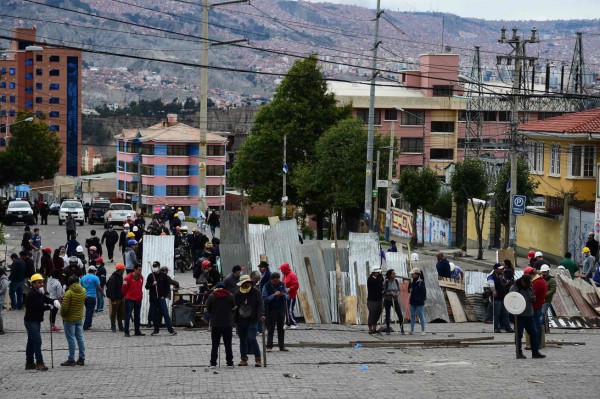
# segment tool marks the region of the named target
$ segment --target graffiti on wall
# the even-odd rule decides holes
[[[592,212],[586,212],[576,208],[570,208],[569,211],[568,240],[568,249],[576,262],[581,262],[582,258],[581,249],[586,245],[588,233],[594,231],[595,225],[595,214]]]
[[[425,212],[425,242],[450,246],[451,224],[449,220],[438,217]],[[398,236],[408,238],[412,237],[412,224],[413,218],[411,213],[405,210],[393,208],[392,229],[392,234]],[[423,218],[420,211],[417,217],[417,234],[419,242],[422,242],[422,232]]]

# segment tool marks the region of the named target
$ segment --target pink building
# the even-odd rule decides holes
[[[137,204],[140,180],[139,166],[141,169],[141,201],[148,209],[166,205],[181,207],[186,215],[197,216],[199,197],[199,145],[200,133],[198,129],[178,122],[176,114],[168,114],[167,121],[156,125],[141,129],[125,129],[117,138],[117,196]],[[223,209],[225,204],[226,164],[226,138],[216,133],[207,133],[206,189],[205,197],[208,207],[215,209]]]

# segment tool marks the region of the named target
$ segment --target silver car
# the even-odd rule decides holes
[[[76,200],[64,200],[61,204],[59,211],[59,225],[62,225],[66,220],[69,214],[78,222],[81,227],[84,223],[84,213],[82,203]]]
[[[104,222],[105,228],[108,228],[108,225],[122,225],[129,220],[133,223],[137,215],[137,214],[133,209],[132,205],[127,203],[111,203],[108,209],[104,215]]]

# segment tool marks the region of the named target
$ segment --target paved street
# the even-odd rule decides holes
[[[276,351],[267,354],[268,368],[241,367],[208,369],[210,338],[206,330],[177,329],[178,336],[161,335],[151,338],[149,329],[143,329],[147,336],[126,338],[122,334],[110,332],[107,312],[97,314],[93,322],[93,331],[85,334],[87,353],[85,367],[60,367],[60,362],[66,360],[67,346],[63,331],[53,334],[55,368],[46,372],[24,371],[26,334],[22,323],[23,311],[9,312],[4,310],[6,335],[0,337],[0,398],[46,397],[51,398],[182,398],[195,396],[205,398],[354,398],[377,397],[444,398],[552,397],[571,398],[597,398],[600,387],[600,373],[597,369],[598,348],[600,344],[600,332],[591,330],[574,331],[556,330],[549,335],[549,339],[571,342],[586,342],[585,346],[549,347],[542,351],[549,357],[542,360],[514,360],[514,346],[509,344],[489,345],[464,348],[417,347],[387,348],[307,348],[291,347],[288,353]],[[402,336],[398,333],[373,337],[367,335],[365,326],[310,326],[303,324],[296,330],[286,330],[286,342],[297,345],[300,341],[315,342],[345,343],[356,340],[421,339],[421,336]],[[479,323],[431,324],[426,339],[492,336],[490,325]],[[53,248],[65,242],[64,226],[58,226],[55,215],[50,220],[51,225],[42,229],[44,244]],[[46,364],[50,366],[50,335],[47,314],[43,327],[43,351]],[[23,226],[7,227],[7,232],[19,241]],[[191,272],[174,276],[185,286],[192,282]],[[509,342],[513,336],[509,334],[495,334],[495,342]],[[239,360],[238,340],[234,336],[234,353],[236,365]],[[88,235],[90,227],[79,228],[81,241]],[[415,370],[410,374],[397,374],[396,369]],[[298,378],[283,377],[285,372],[295,374]],[[112,272],[114,265],[108,265],[108,273]],[[97,226],[100,235],[103,230],[101,226]]]

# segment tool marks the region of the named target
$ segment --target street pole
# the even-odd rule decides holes
[[[209,5],[208,0],[203,0],[202,3],[201,56],[201,66],[200,81],[201,89],[199,117],[199,158],[198,181],[198,212],[197,217],[199,220],[201,212],[206,214],[207,205],[206,204],[206,175],[207,145],[206,147],[208,124],[207,118],[208,106],[208,53],[209,45],[208,41]]]
[[[535,43],[539,42],[536,36],[537,29],[532,28],[531,39],[522,39],[517,33],[517,28],[512,28],[512,38],[506,39],[506,29],[502,27],[499,43],[507,43],[513,47],[515,55],[497,56],[499,63],[503,59],[514,60],[515,64],[515,72],[513,78],[512,96],[511,127],[510,138],[511,142],[510,151],[510,164],[511,168],[510,181],[510,195],[509,199],[510,203],[509,228],[509,245],[516,253],[516,220],[516,216],[513,212],[513,197],[518,194],[517,180],[518,154],[518,136],[519,114],[519,104],[521,92],[521,79],[523,63],[524,59],[531,63],[535,61],[536,57],[525,57],[525,45],[528,43]]]
[[[286,221],[287,207],[287,195],[286,193],[287,179],[287,135],[288,134],[284,135],[283,152],[283,179],[282,202],[282,219]]]
[[[139,215],[141,213],[142,195],[142,144],[140,141],[138,144],[139,147],[138,152],[138,174],[137,172],[138,180],[138,185],[137,189],[138,193],[138,199],[136,207]]]
[[[388,169],[388,173],[387,177],[388,183],[386,201],[386,212],[385,235],[385,240],[389,241],[392,220],[391,207],[392,181],[393,166],[394,144],[394,123],[392,123],[391,127],[389,148]]]
[[[372,63],[372,75],[370,87],[369,116],[368,114],[368,135],[367,150],[365,188],[365,195],[364,218],[367,227],[371,227],[370,218],[371,220],[372,192],[373,187],[372,180],[372,173],[374,138],[375,95],[375,86],[378,73],[376,72],[377,64],[377,58],[379,42],[379,20],[381,15],[380,0],[377,0],[376,20]]]
[[[377,195],[374,196],[373,207],[373,231],[375,231],[379,233],[377,224],[378,214],[378,196],[379,188],[378,184],[379,180],[379,176],[380,158],[381,152],[379,149],[377,152],[377,158],[375,167],[376,167],[375,190],[377,194]]]

